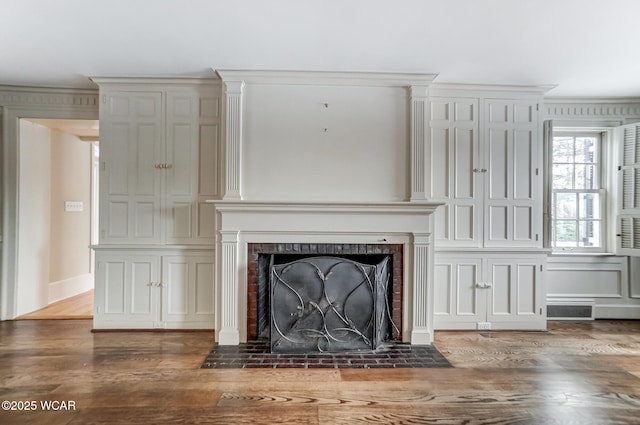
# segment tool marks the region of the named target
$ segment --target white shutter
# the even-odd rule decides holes
[[[619,152],[618,183],[619,190],[618,203],[617,230],[617,253],[623,255],[640,256],[640,123],[618,127],[618,134]]]

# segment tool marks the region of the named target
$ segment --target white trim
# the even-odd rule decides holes
[[[397,87],[407,87],[415,85],[428,85],[436,78],[438,74],[412,73],[386,73],[364,72],[341,72],[319,71],[293,71],[269,70],[215,69],[216,74],[224,81],[243,81],[247,83],[260,84],[305,85],[316,85],[341,86],[345,85],[354,86]]]

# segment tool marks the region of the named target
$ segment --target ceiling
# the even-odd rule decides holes
[[[556,85],[547,95],[567,97],[640,97],[640,0],[243,0],[3,0],[0,9],[0,84],[75,87],[95,87],[88,76],[203,76],[212,74],[212,68],[329,71],[438,73],[437,82],[534,85]]]

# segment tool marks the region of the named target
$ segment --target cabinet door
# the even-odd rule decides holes
[[[160,260],[158,256],[122,255],[108,255],[98,254],[96,260],[95,312],[94,323],[96,328],[148,328],[155,327],[159,318],[159,306],[158,288],[160,280],[159,271]]]
[[[430,102],[429,125],[430,131],[427,146],[427,153],[430,166],[427,176],[427,197],[432,201],[446,203],[435,212],[434,234],[436,243],[439,247],[481,247],[482,181],[477,173],[479,169],[478,146],[478,100],[471,98],[432,98]]]
[[[100,190],[101,194],[100,205],[100,243],[155,243],[160,241],[160,219],[157,213],[160,209],[161,176],[158,164],[163,163],[161,149],[163,142],[162,97],[160,92],[128,92],[111,91],[103,94],[103,103],[100,109],[100,143],[101,155]]]
[[[536,102],[493,99],[487,99],[484,105],[486,126],[483,152],[485,152],[484,163],[485,196],[484,219],[484,246],[489,247],[541,247],[542,214],[541,201],[542,197],[540,181],[542,177],[540,170],[541,160],[538,136],[538,117]]]
[[[215,213],[212,205],[204,202],[208,199],[215,199],[218,195],[218,187],[216,167],[219,152],[218,125],[219,97],[214,93],[193,88],[167,92],[166,137],[165,155],[167,166],[165,170],[166,187],[164,205],[166,229],[166,242],[172,244],[207,243],[214,242],[214,223]]]
[[[508,324],[507,328],[516,329],[544,329],[546,321],[543,312],[542,304],[545,296],[541,279],[541,262],[536,260],[522,259],[486,259],[487,284],[491,287],[488,288],[487,322]],[[506,328],[499,325],[498,328]]]
[[[188,254],[180,256],[167,256],[162,259],[162,319],[166,328],[195,328],[214,329],[214,291],[213,256],[197,256]]]
[[[434,273],[434,324],[439,329],[476,329],[477,322],[485,321],[486,313],[486,292],[478,287],[482,271],[481,258],[460,258],[436,257]]]

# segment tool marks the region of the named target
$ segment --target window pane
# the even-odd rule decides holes
[[[579,211],[579,219],[601,219],[600,202],[600,195],[596,193],[587,193],[589,194],[582,193],[580,194]]]
[[[577,221],[565,221],[559,220],[555,222],[555,226],[556,246],[561,247],[573,247],[577,246],[576,240],[577,234]]]
[[[597,143],[597,139],[593,137],[577,137],[575,140],[575,163],[594,163],[597,161],[596,154]]]
[[[573,142],[573,137],[554,137],[552,145],[552,162],[573,162],[574,151]]]
[[[573,165],[563,164],[554,164],[552,172],[553,174],[553,189],[573,189],[573,177]]]
[[[579,246],[582,247],[591,247],[589,248],[599,247],[600,243],[600,221],[579,221]]]
[[[576,165],[575,170],[575,189],[598,189],[598,183],[596,170],[596,166],[592,164],[588,165]]]
[[[555,193],[555,218],[577,218],[577,194],[573,193]]]

